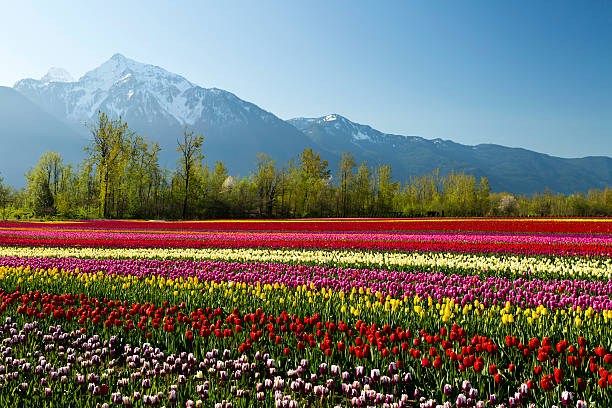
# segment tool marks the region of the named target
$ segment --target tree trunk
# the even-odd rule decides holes
[[[189,178],[188,173],[185,179],[185,194],[183,204],[182,215],[182,219],[185,220],[186,218],[187,205],[188,193]]]

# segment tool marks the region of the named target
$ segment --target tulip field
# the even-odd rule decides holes
[[[152,221],[0,222],[0,406],[97,407],[483,407],[612,407],[612,219],[327,219],[323,220],[158,222]]]

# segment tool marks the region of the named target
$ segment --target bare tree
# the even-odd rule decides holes
[[[180,155],[178,166],[178,173],[184,181],[184,195],[182,213],[182,219],[186,218],[188,202],[190,183],[193,177],[194,169],[200,163],[203,158],[201,151],[201,147],[203,142],[203,135],[195,136],[193,131],[188,131],[187,125],[184,130],[183,138],[182,142],[177,139],[177,151]]]

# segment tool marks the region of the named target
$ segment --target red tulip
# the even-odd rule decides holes
[[[552,390],[554,387],[553,383],[552,382],[552,376],[550,375],[544,375],[541,380],[540,383],[543,390],[548,391]]]
[[[438,369],[442,366],[443,362],[441,357],[439,356],[437,356],[434,361],[433,364],[434,368]]]
[[[559,384],[562,382],[563,378],[563,373],[561,369],[554,369],[554,373],[555,381]]]
[[[605,378],[600,378],[598,382],[599,387],[602,388],[606,388],[608,385],[607,379]]]

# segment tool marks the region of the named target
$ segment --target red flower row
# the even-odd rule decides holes
[[[343,219],[275,221],[265,220],[237,221],[175,222],[115,221],[89,221],[55,224],[32,222],[0,222],[0,228],[78,228],[82,229],[167,230],[242,231],[262,231],[297,232],[301,231],[340,232],[354,231],[359,232],[392,231],[475,231],[541,233],[569,233],[612,234],[612,221],[605,218],[578,221],[566,219],[522,219],[481,218],[477,219],[375,219],[347,220]]]

